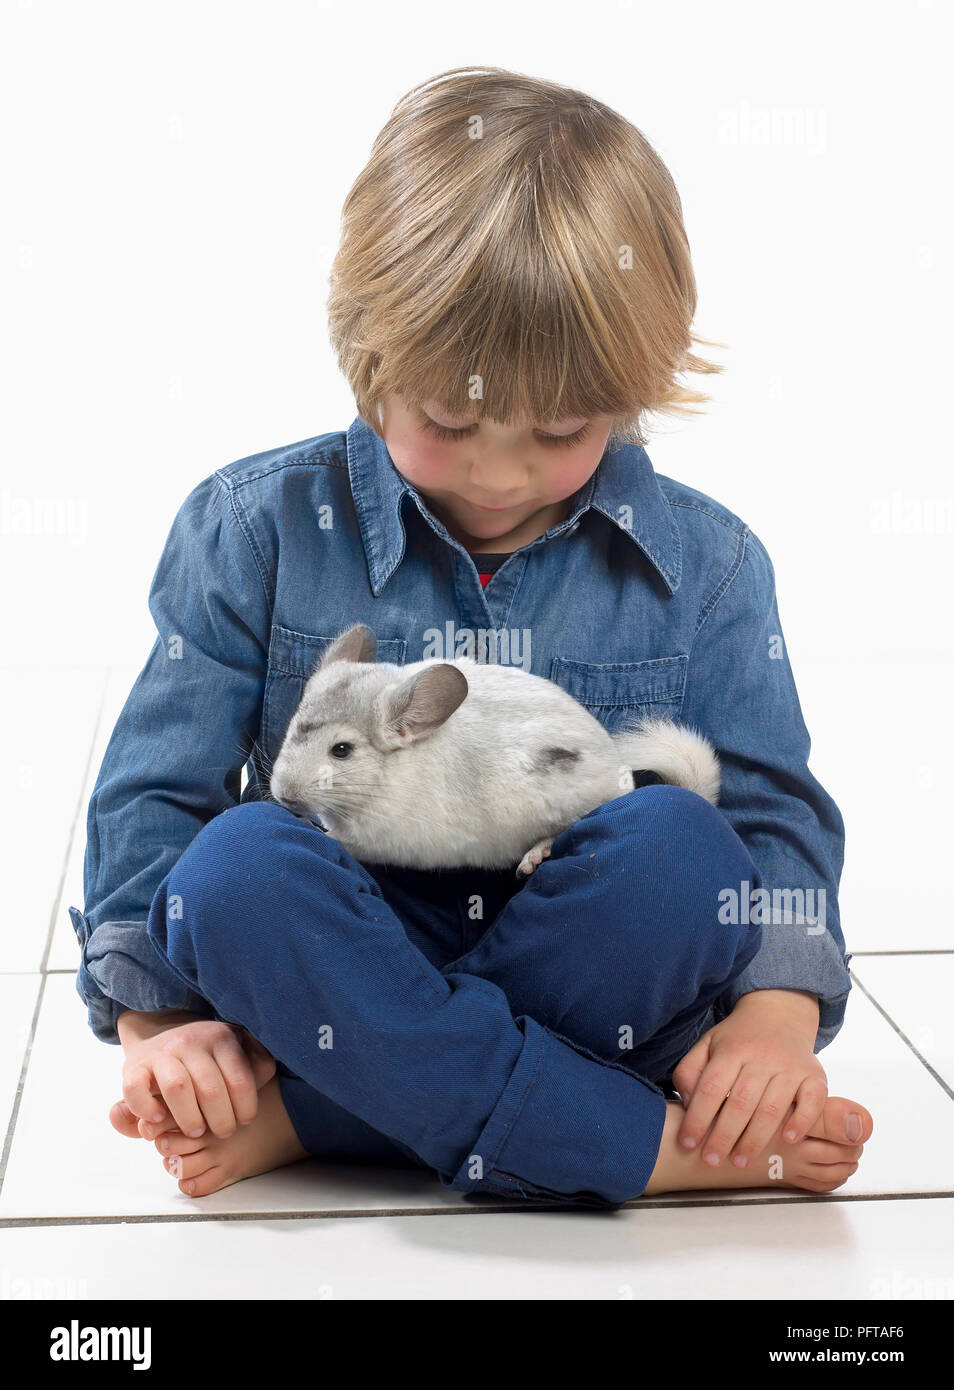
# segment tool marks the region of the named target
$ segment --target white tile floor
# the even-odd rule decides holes
[[[884,918],[850,934],[855,982],[844,1030],[822,1056],[832,1093],[855,1096],[874,1113],[877,1126],[856,1176],[825,1199],[786,1191],[669,1197],[635,1202],[615,1213],[529,1211],[506,1202],[453,1195],[425,1173],[301,1163],[194,1200],[181,1194],[151,1145],[119,1137],[107,1122],[108,1107],[117,1098],[121,1051],[95,1041],[75,989],[77,948],[65,907],[81,906],[86,804],[109,736],[136,669],[6,672],[7,727],[46,730],[12,751],[13,790],[3,829],[7,922],[0,958],[0,1109],[5,1127],[0,1169],[0,1297],[458,1298],[952,1298],[954,1217],[954,1023],[948,1003],[954,984],[948,910],[919,914],[892,951]],[[927,881],[918,890],[927,901],[936,887]]]

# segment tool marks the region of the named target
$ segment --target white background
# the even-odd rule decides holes
[[[723,376],[696,379],[715,399],[695,420],[658,422],[647,449],[657,469],[700,488],[737,511],[763,539],[776,565],[782,621],[814,743],[812,768],[837,798],[849,826],[843,921],[850,948],[948,947],[951,760],[948,734],[954,652],[949,611],[954,508],[948,423],[952,305],[950,6],[944,3],[652,4],[592,0],[589,4],[351,5],[305,0],[254,3],[4,0],[0,73],[2,116],[3,467],[0,518],[5,667],[49,667],[68,697],[83,668],[144,661],[154,636],[145,597],[175,510],[198,480],[234,459],[349,425],[356,411],[327,344],[325,301],[341,203],[394,104],[409,87],[452,66],[491,63],[578,87],[619,110],[653,142],[680,189],[700,294],[696,330],[727,344]],[[56,729],[31,730],[18,714],[17,748]]]

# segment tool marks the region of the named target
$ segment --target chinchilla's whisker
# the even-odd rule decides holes
[[[353,822],[356,814],[367,807],[368,801],[372,801],[375,809],[387,811],[393,809],[400,814],[402,823],[406,825],[427,827],[433,823],[432,816],[425,811],[408,809],[404,801],[387,793],[376,787],[371,788],[370,795],[361,797],[357,805],[350,804],[344,799],[348,791],[356,791],[360,793],[367,790],[352,783],[346,788],[342,788],[342,801],[337,801],[328,795],[326,788],[312,790],[317,793],[312,799],[326,802],[329,813]]]
[[[255,740],[249,753],[250,759],[257,750],[258,756],[258,760],[263,770],[270,775],[274,766],[274,761],[269,755],[262,744]]]

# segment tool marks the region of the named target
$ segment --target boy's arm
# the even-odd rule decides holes
[[[803,720],[779,620],[773,566],[760,540],[746,529],[733,565],[702,614],[691,649],[681,721],[698,726],[715,744],[722,763],[723,783],[719,806],[746,845],[760,873],[772,910],[764,915],[761,949],[718,1000],[718,1013],[725,1017],[745,993],[762,990],[803,991],[818,998],[820,1014],[814,1052],[829,1044],[841,1026],[851,985],[837,899],[844,849],[844,824],[837,805],[808,769],[810,739]],[[748,909],[754,920],[755,906],[743,884],[726,884],[725,911]]]
[[[212,1018],[211,1007],[162,961],[146,934],[146,920],[156,888],[195,835],[213,816],[239,802],[241,771],[258,732],[266,676],[271,603],[263,574],[226,481],[215,473],[196,485],[176,514],[150,587],[149,604],[158,637],[114,727],[88,806],[84,884],[85,912],[68,909],[82,950],[76,989],[87,1005],[91,1029],[100,1040],[118,1044],[117,1017],[126,1009],[146,1013],[170,1008]]]

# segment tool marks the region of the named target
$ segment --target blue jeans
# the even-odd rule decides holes
[[[274,803],[251,801],[226,810],[202,828],[161,883],[151,906],[147,931],[164,958],[219,1018],[244,1027],[274,1055],[285,1107],[306,1151],[328,1159],[424,1165],[453,1190],[503,1193],[550,1201],[614,1206],[641,1193],[655,1165],[665,1111],[663,1084],[699,1035],[720,1016],[718,997],[760,948],[761,927],[719,923],[718,892],[760,878],[748,851],[722,814],[693,792],[656,784],[629,792],[583,816],[555,839],[551,856],[524,882],[512,871],[419,871],[358,863],[333,837]]]

